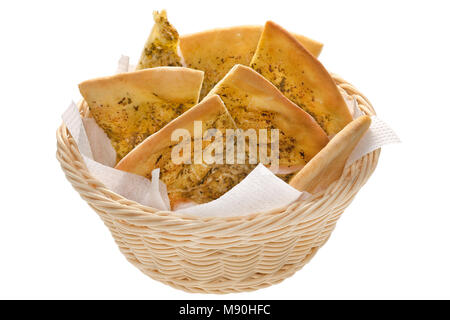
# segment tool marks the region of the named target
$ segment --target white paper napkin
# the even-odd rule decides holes
[[[266,211],[269,209],[277,209],[287,205],[298,199],[303,194],[276,176],[268,169],[260,163],[247,177],[221,197],[208,203],[182,209],[175,211],[178,213],[184,213],[201,216],[233,216]]]
[[[151,181],[143,177],[114,169],[116,153],[106,135],[93,119],[82,119],[76,106],[73,102],[63,115],[63,120],[75,140],[88,168],[92,175],[113,191],[129,199],[150,207],[162,210],[170,210],[170,205],[165,184],[159,180],[159,168],[153,171]],[[177,210],[176,212],[206,217],[211,216],[233,216],[273,210],[285,207],[297,200],[301,196],[308,196],[306,192],[300,192],[276,176],[261,163],[243,180],[220,198],[208,203]],[[387,144],[400,142],[396,134],[385,122],[374,116],[370,127],[347,161],[348,166],[366,154],[378,148]],[[117,72],[120,73],[133,71],[135,67],[129,64],[129,57],[123,55],[119,61]],[[347,103],[354,119],[362,114],[355,99],[351,100],[346,97]]]
[[[88,169],[93,176],[104,184],[109,189],[116,193],[121,195],[126,198],[151,207],[162,210],[170,210],[170,205],[168,200],[166,187],[159,179],[159,168],[153,171],[151,181],[143,177],[115,169],[111,167],[115,162],[116,153],[112,154],[107,152],[92,152],[91,148],[97,150],[108,150],[111,143],[105,134],[95,134],[100,132],[96,126],[89,121],[85,122],[91,124],[87,127],[90,129],[89,135],[86,131],[80,114],[76,105],[72,102],[62,117],[64,122],[75,141]],[[101,159],[97,159],[93,156],[101,154]],[[110,166],[104,164],[113,164]]]
[[[372,122],[367,132],[362,138],[349,157],[346,163],[347,168],[357,160],[361,158],[365,155],[381,147],[389,144],[400,143],[400,139],[390,126],[382,120],[376,116],[371,117]],[[355,119],[364,114],[359,110],[357,100],[353,99],[352,103],[349,104],[349,108],[352,110],[353,118]]]

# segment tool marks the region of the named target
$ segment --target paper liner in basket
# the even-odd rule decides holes
[[[76,143],[90,173],[108,188],[124,197],[150,207],[165,211],[170,210],[170,206],[166,186],[159,179],[159,168],[153,171],[151,181],[143,177],[118,170],[113,168],[116,154],[107,136],[91,117],[82,119],[76,106],[73,102],[63,115],[63,120]],[[177,213],[201,216],[236,216],[279,209],[287,206],[298,199],[303,194],[275,176],[272,172],[260,164],[244,179],[237,185],[218,199],[204,204],[178,210]],[[377,117],[373,115],[370,128],[350,156],[346,164],[348,166],[358,159],[382,146],[387,144],[400,142],[394,131],[385,123]],[[128,56],[121,56],[116,73],[128,72],[135,69],[130,65]],[[350,100],[346,97],[347,103],[355,119],[361,115],[356,99]]]
[[[170,210],[169,200],[167,196],[166,186],[159,179],[159,168],[153,171],[151,181],[143,177],[112,168],[115,163],[116,154],[109,139],[98,126],[95,122],[88,118],[84,119],[84,124],[77,107],[73,102],[62,116],[65,124],[76,143],[86,165],[91,174],[109,189],[129,199],[137,202],[143,205],[150,206],[162,210]],[[88,128],[89,133],[85,132]]]

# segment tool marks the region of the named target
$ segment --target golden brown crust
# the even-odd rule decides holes
[[[216,118],[219,113],[228,113],[222,101],[216,94],[207,99],[205,99],[199,104],[193,107],[173,121],[169,123],[163,128],[148,138],[144,141],[125,157],[116,165],[116,169],[134,173],[145,176],[156,168],[150,159],[150,155],[155,153],[176,143],[171,140],[172,132],[177,129],[187,129],[192,137],[194,134],[194,121],[203,121]]]
[[[125,73],[107,77],[94,79],[83,82],[79,85],[79,89],[89,106],[91,113],[101,128],[106,132],[118,154],[119,159],[126,155],[134,146],[197,103],[203,78],[203,72],[191,69],[178,67],[158,67],[129,73]]]
[[[280,159],[279,163],[281,167],[292,167],[297,169],[302,167],[328,143],[328,137],[311,116],[290,101],[273,85],[258,73],[246,66],[237,65],[212,89],[210,94],[217,94],[221,97],[238,127],[244,130],[251,129],[278,129],[280,133],[279,141],[280,151]]]
[[[236,64],[249,65],[254,54],[263,29],[263,26],[238,26],[227,28],[215,29],[188,35],[180,36],[180,47],[187,67],[205,71],[205,80],[202,90],[201,97],[205,96],[219,80],[223,78],[228,71]],[[321,43],[300,35],[294,35],[313,55],[318,56],[323,46]]]
[[[298,41],[288,32],[270,20],[266,25],[259,41],[257,49],[250,66],[275,85],[278,89],[292,101],[313,116],[326,132],[331,136],[337,133],[352,120],[351,115],[343,98],[339,92],[336,85],[327,71],[319,61]]]
[[[203,80],[203,72],[198,70],[182,67],[158,67],[151,70],[143,70],[92,79],[83,82],[79,84],[79,89],[84,98],[95,98],[91,95],[100,93],[102,98],[108,98],[111,94],[110,90],[114,87],[117,89],[124,88],[120,91],[127,91],[129,86],[134,89],[147,96],[152,100],[158,101],[158,98],[165,100],[184,100],[193,98],[198,100],[198,88]],[[156,93],[157,97],[153,94]]]
[[[218,163],[208,164],[204,162],[200,164],[196,163],[192,154],[194,142],[194,121],[201,121],[203,134],[209,129],[218,129],[225,138],[226,129],[236,129],[235,124],[220,98],[216,95],[212,95],[185,113],[145,140],[117,164],[116,169],[133,173],[150,178],[152,170],[159,167],[161,171],[161,180],[166,184],[172,209],[187,203],[202,203],[211,201],[218,198],[242,180],[255,166],[246,164],[242,165],[236,164],[222,164]],[[175,163],[172,153],[175,147],[181,141],[172,141],[172,133],[177,129],[184,129],[188,131],[191,138],[189,139],[190,163]],[[211,144],[210,142],[202,141],[202,150]],[[225,155],[225,149],[221,149],[220,154]]]
[[[182,58],[179,54],[179,35],[177,31],[169,22],[167,18],[167,13],[163,9],[160,13],[156,11],[153,12],[153,17],[155,23],[147,40],[136,68],[138,70],[162,66],[183,66]]]
[[[292,178],[290,185],[301,191],[306,191],[311,193],[323,190],[340,177],[345,166],[347,160],[351,153],[370,126],[372,120],[367,116],[361,116],[349,124],[332,139],[325,148],[320,151],[299,173]]]

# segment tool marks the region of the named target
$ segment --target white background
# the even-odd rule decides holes
[[[178,299],[230,298],[235,299],[385,298],[450,298],[450,263],[449,156],[450,82],[449,8],[447,1],[211,1],[0,1],[0,111],[1,162],[0,223],[0,298],[113,298]],[[210,28],[246,24],[263,24],[268,18],[293,31],[323,42],[325,46],[320,59],[327,68],[353,83],[370,98],[380,116],[396,130],[404,143],[383,148],[377,170],[341,218],[330,240],[305,268],[280,284],[254,292],[221,296],[187,294],[149,279],[125,260],[103,223],[67,182],[55,158],[56,146],[55,132],[61,121],[60,116],[71,100],[79,100],[77,84],[84,80],[113,73],[120,54],[128,54],[136,61],[152,25],[152,10],[168,8],[169,18],[182,34]]]

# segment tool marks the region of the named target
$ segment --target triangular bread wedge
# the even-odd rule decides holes
[[[182,57],[179,51],[179,35],[177,31],[169,22],[167,18],[167,14],[165,10],[162,10],[161,13],[154,11],[153,16],[155,23],[148,38],[141,55],[141,57],[136,67],[137,70],[162,66],[184,66]]]
[[[232,118],[220,98],[216,95],[212,95],[191,109],[145,140],[118,163],[116,169],[122,170],[150,178],[152,170],[160,167],[161,180],[166,184],[172,209],[175,210],[188,204],[195,204],[208,202],[218,198],[242,180],[256,165],[222,164],[216,163],[206,164],[203,160],[201,164],[195,164],[194,154],[194,121],[201,121],[203,135],[209,129],[218,129],[225,138],[227,129],[235,129],[236,127]],[[184,151],[179,152],[177,145],[182,145],[179,139],[172,140],[172,133],[178,129],[188,130],[190,137],[187,149],[190,153],[187,157],[191,163],[176,163],[172,154],[185,156]],[[203,149],[207,147],[212,142],[202,141]],[[224,142],[221,156],[225,155],[225,144]]]
[[[325,148],[320,151],[299,173],[292,178],[289,184],[300,191],[305,191],[312,193],[320,191],[326,188],[341,176],[347,160],[350,155],[370,126],[372,120],[367,116],[361,116],[349,124],[332,139]]]
[[[237,65],[211,90],[210,94],[216,94],[220,96],[234,120],[238,128],[245,130],[250,129],[279,129],[279,169],[277,173],[290,174],[299,170],[310,160],[328,143],[329,139],[325,133],[312,117],[285,97],[278,89],[263,77],[252,69],[241,65]],[[290,178],[286,175],[285,180]]]
[[[255,54],[250,65],[254,69],[275,85],[280,91],[292,101],[313,116],[329,136],[335,135],[351,121],[352,117],[344,100],[332,78],[320,62],[298,41],[288,32],[269,20],[266,24],[262,34]]]
[[[147,137],[155,132],[193,106],[197,104],[204,72],[180,67],[160,67],[90,80],[80,83],[79,88],[81,93],[88,105],[91,113],[97,123],[106,133],[111,140],[113,146],[117,152],[119,160]]]
[[[254,54],[263,29],[263,26],[238,26],[227,28],[215,29],[188,35],[184,35],[180,37],[180,48],[187,67],[205,71],[205,78],[201,94],[201,98],[205,96],[219,80],[223,78],[228,71],[236,64],[249,65]],[[300,42],[316,57],[320,54],[323,45],[318,42],[301,35],[291,34]]]

